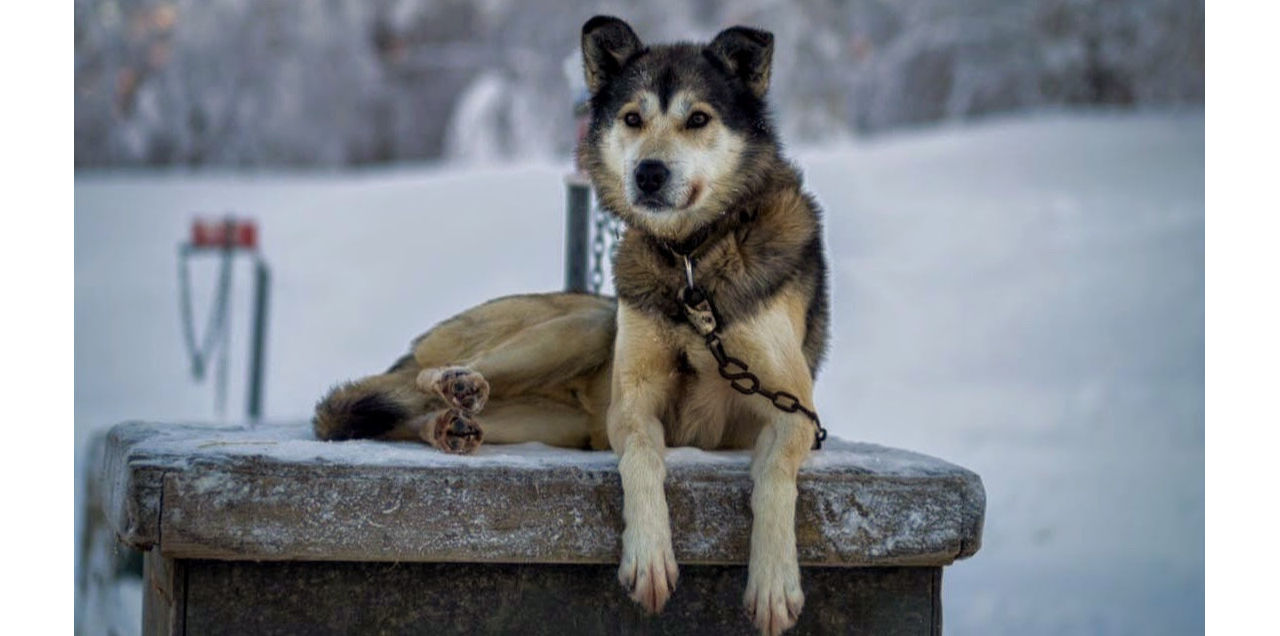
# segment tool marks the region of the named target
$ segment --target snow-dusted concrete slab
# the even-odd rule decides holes
[[[126,422],[111,429],[97,452],[101,504],[111,527],[129,546],[181,559],[260,560],[567,563],[612,563],[618,559],[622,495],[615,454],[550,448],[543,445],[484,446],[474,455],[453,457],[417,443],[316,441],[306,424],[263,425],[256,428]],[[968,470],[928,456],[869,444],[831,440],[801,467],[796,532],[803,565],[888,566],[940,566],[976,553],[980,545],[986,496],[980,478]],[[667,488],[676,556],[683,563],[746,563],[750,527],[748,453],[670,449]]]

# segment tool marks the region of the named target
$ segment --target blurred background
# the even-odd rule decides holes
[[[783,138],[825,213],[833,293],[834,343],[818,383],[817,403],[833,435],[925,452],[974,469],[987,484],[988,508],[983,550],[944,573],[944,614],[952,634],[1184,634],[1204,630],[1204,6],[1191,0],[658,1],[641,3],[392,0],[75,1],[75,417],[78,489],[83,488],[87,439],[120,420],[241,422],[247,409],[256,258],[271,269],[261,413],[268,422],[305,422],[316,399],[336,382],[384,368],[432,323],[494,296],[563,287],[565,184],[576,136],[575,105],[582,97],[578,40],[581,24],[597,12],[623,16],[645,41],[706,40],[733,23],[764,27],[777,37],[770,100]],[[115,576],[115,558],[77,537],[77,623],[82,633],[137,633],[142,581]],[[255,222],[253,247],[235,255],[222,284],[220,259],[193,254],[183,283],[179,245],[190,240],[192,221],[231,215]],[[197,382],[180,305],[186,289],[199,345],[223,295],[227,336]],[[77,490],[77,530],[85,525]]]
[[[209,166],[346,166],[409,160],[562,158],[572,150],[571,89],[566,66],[577,76],[581,17],[604,11],[624,16],[643,37],[656,41],[708,38],[725,25],[744,23],[768,27],[777,37],[772,100],[784,137],[794,143],[837,140],[937,121],[962,120],[1047,106],[1106,105],[1121,107],[1203,103],[1203,6],[1195,0],[886,0],[714,1],[622,3],[411,0],[327,1],[234,0],[175,2],[139,0],[76,0],[75,159],[77,167],[164,165]]]

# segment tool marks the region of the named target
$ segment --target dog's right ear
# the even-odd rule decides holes
[[[736,26],[724,30],[716,36],[707,49],[708,53],[719,60],[731,75],[738,77],[757,98],[763,99],[768,89],[770,81],[773,47],[773,35],[766,31],[740,26]]]
[[[583,54],[585,78],[589,91],[593,95],[620,71],[624,62],[642,49],[643,45],[629,25],[620,19],[609,16],[595,16],[585,23],[582,30],[581,50]]]

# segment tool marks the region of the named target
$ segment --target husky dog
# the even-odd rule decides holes
[[[591,127],[577,150],[603,206],[628,224],[613,267],[617,299],[586,294],[556,293],[498,298],[444,321],[414,341],[410,352],[384,373],[339,386],[318,404],[313,427],[319,439],[420,439],[445,452],[468,453],[486,440],[498,443],[536,441],[572,448],[613,449],[619,456],[625,526],[619,579],[632,598],[650,612],[662,610],[678,578],[664,492],[664,449],[687,444],[708,450],[754,448],[751,551],[745,605],[758,629],[773,635],[793,626],[803,606],[794,527],[797,471],[814,442],[815,424],[801,412],[784,412],[762,396],[740,394],[720,375],[717,360],[687,316],[680,296],[690,281],[714,301],[714,319],[726,352],[749,365],[760,386],[788,393],[812,409],[812,386],[828,340],[826,269],[818,205],[802,190],[800,173],[783,158],[765,103],[771,72],[772,34],[745,27],[728,28],[706,44],[645,45],[622,19],[598,16],[584,24],[581,45],[591,108]]]

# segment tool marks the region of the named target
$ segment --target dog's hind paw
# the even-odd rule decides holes
[[[619,581],[629,593],[630,598],[639,604],[649,613],[656,614],[662,609],[674,591],[678,578],[678,568],[671,545],[669,534],[655,541],[637,540],[631,538],[624,532],[623,553],[619,570]]]
[[[479,447],[483,440],[483,432],[478,422],[460,409],[446,409],[420,430],[421,437],[430,444],[443,452],[455,454],[469,454]]]
[[[798,565],[775,562],[759,568],[753,562],[749,568],[748,580],[744,601],[747,615],[763,635],[775,636],[794,626],[804,605],[804,596],[801,588]]]
[[[465,367],[446,367],[442,368],[425,369],[418,375],[417,382],[419,389],[425,392],[438,394],[453,408],[469,413],[476,413],[483,409],[488,397],[490,388],[486,379],[480,374]]]

